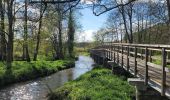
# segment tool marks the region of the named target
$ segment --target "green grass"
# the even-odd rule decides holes
[[[34,61],[30,62],[22,61],[15,61],[12,63],[12,67],[11,70],[6,70],[6,66],[1,61],[0,64],[0,87],[4,86],[5,85],[17,82],[29,80],[34,79],[40,77],[49,75],[60,70],[72,67],[74,67],[74,60],[59,60],[55,61]]]
[[[111,70],[102,68],[97,68],[81,76],[75,80],[67,83],[63,86],[57,89],[52,93],[51,92],[49,100],[131,100],[134,95],[134,87],[130,86],[125,79],[125,78],[114,75],[111,72]]]
[[[153,62],[151,62],[158,65],[162,65],[162,63],[161,59],[153,59]],[[168,68],[170,68],[170,65],[168,64],[165,66]]]
[[[91,54],[88,52],[89,48],[80,48],[76,47],[74,51],[76,56],[80,55],[89,56]]]

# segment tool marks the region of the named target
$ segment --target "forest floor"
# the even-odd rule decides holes
[[[35,79],[40,77],[47,76],[58,71],[69,68],[74,67],[75,63],[75,60],[73,59],[69,60],[65,60],[49,61],[43,61],[45,60],[27,62],[25,61],[14,61],[12,64],[12,68],[10,70],[6,70],[6,67],[4,63],[2,62],[0,62],[0,87],[10,84],[18,82],[20,82]]]
[[[127,78],[124,76],[123,76],[112,74],[111,70],[104,68],[103,68],[100,66],[96,67],[93,70],[86,73],[75,80],[68,82],[64,85],[54,91],[52,92],[54,93],[49,94],[49,99],[52,100],[100,100],[131,100],[133,99],[135,94],[135,90],[133,86],[130,86],[126,80]]]

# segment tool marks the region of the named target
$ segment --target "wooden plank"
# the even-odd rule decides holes
[[[166,67],[165,66],[165,71],[168,72],[170,72],[170,69]]]
[[[161,69],[162,67],[163,66],[159,65],[149,62],[146,63],[148,64],[146,65],[151,66],[155,68]]]

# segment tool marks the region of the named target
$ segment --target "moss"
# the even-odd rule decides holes
[[[130,86],[127,82],[127,81],[120,77],[112,74],[110,70],[102,68],[96,68],[91,71],[81,76],[75,80],[67,83],[63,86],[55,90],[54,93],[50,94],[50,95],[49,99],[52,100],[131,100],[134,95],[134,87]]]

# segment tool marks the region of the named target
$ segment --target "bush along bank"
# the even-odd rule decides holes
[[[75,80],[68,82],[64,85],[54,91],[52,92],[54,93],[49,94],[49,100],[131,100],[134,98],[135,94],[135,89],[132,85],[131,87],[126,80],[126,77],[112,74],[111,70],[105,68],[97,67],[98,68],[94,68],[93,70],[86,73]]]
[[[39,77],[47,76],[58,71],[65,69],[70,68],[75,66],[75,60],[58,60],[56,61],[34,61],[30,62],[20,61],[14,61],[12,64],[12,68],[10,70],[6,70],[5,64],[1,62],[0,65],[0,87],[13,83],[25,81],[38,78]]]

